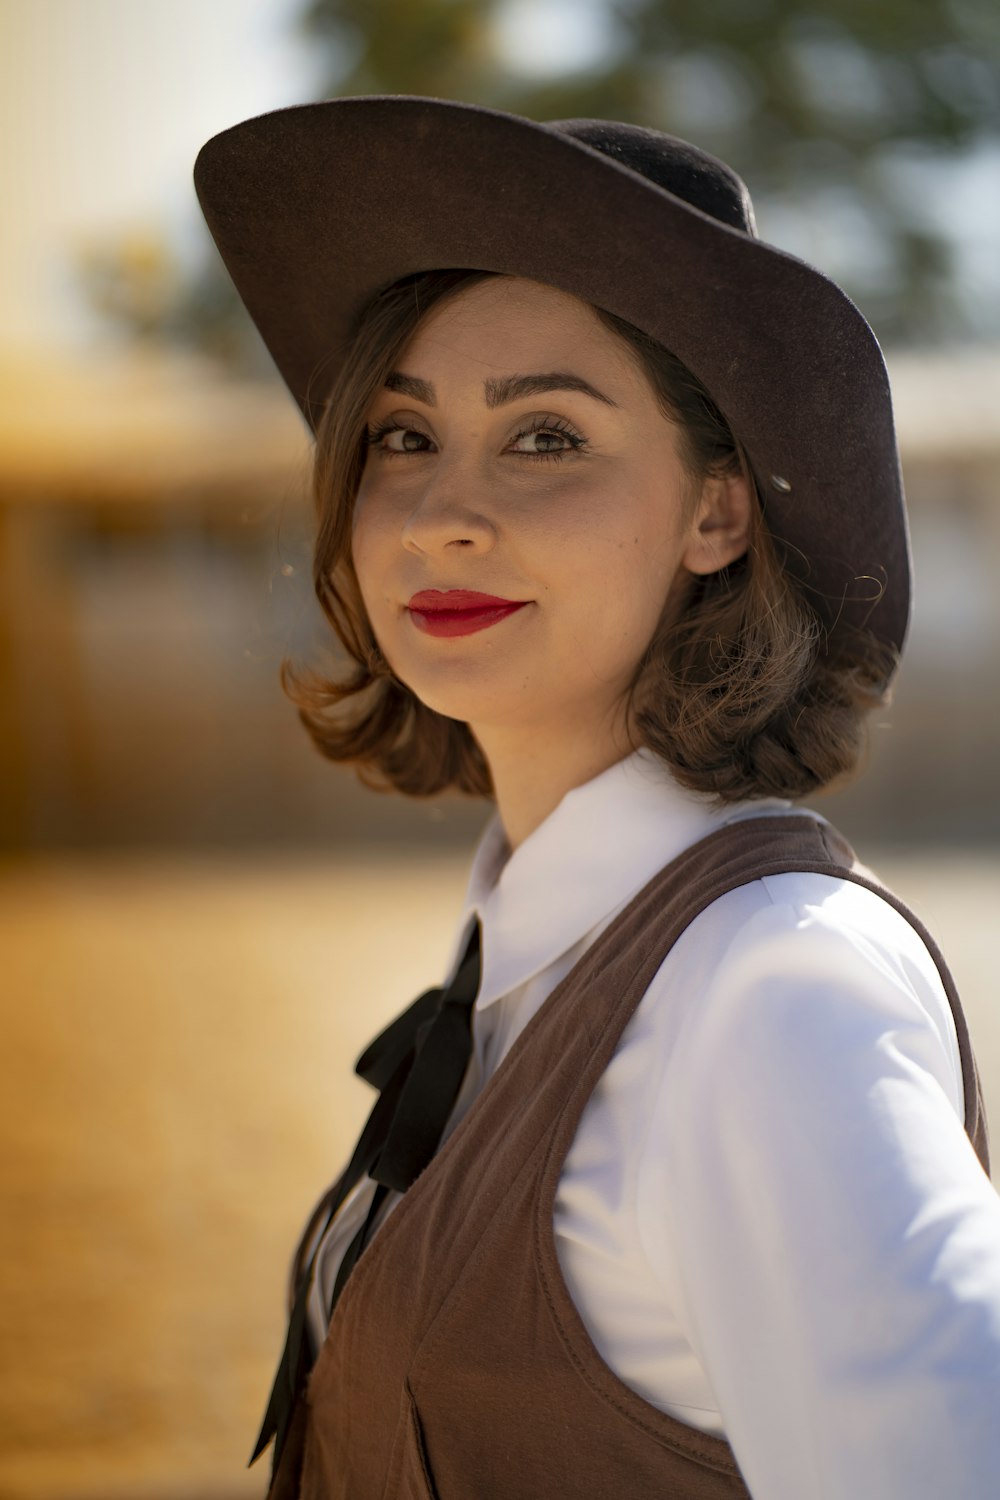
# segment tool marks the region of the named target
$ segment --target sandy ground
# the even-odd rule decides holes
[[[7,1303],[0,1324],[0,1500],[154,1500],[258,1496],[266,1476],[243,1471],[282,1333],[281,1286],[289,1245],[315,1194],[334,1172],[368,1106],[368,1090],[350,1076],[349,1062],[380,1023],[441,974],[464,884],[465,858],[398,860],[80,858],[0,867],[0,948],[5,999],[0,1164],[0,1273]],[[964,995],[994,1120],[1000,1120],[1000,1018],[993,975],[996,913],[1000,908],[1000,857],[941,852],[871,860],[937,933]]]

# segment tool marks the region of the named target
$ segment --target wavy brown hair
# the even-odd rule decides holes
[[[682,785],[725,802],[765,796],[800,797],[854,772],[864,747],[864,714],[882,700],[891,664],[876,638],[861,633],[832,649],[819,614],[793,576],[764,520],[760,497],[743,452],[708,392],[671,352],[624,320],[596,308],[603,323],[627,345],[652,384],[664,414],[680,426],[682,459],[695,485],[709,476],[743,471],[755,496],[748,551],[737,563],[704,577],[689,575],[665,603],[658,627],[635,671],[627,706],[632,741],[659,754]],[[367,785],[419,797],[454,788],[472,795],[492,795],[489,767],[468,726],[429,709],[394,675],[379,648],[365,611],[351,556],[352,515],[365,458],[366,413],[420,322],[440,301],[494,273],[444,269],[408,277],[376,296],[364,315],[318,427],[312,486],[318,519],[313,572],[316,596],[348,659],[342,675],[282,665],[282,684],[321,753],[335,761],[353,763]]]

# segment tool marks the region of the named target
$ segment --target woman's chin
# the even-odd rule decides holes
[[[482,721],[484,717],[491,718],[496,716],[498,706],[496,698],[482,692],[471,692],[431,690],[421,690],[411,685],[411,690],[425,707],[443,717],[468,724]]]
[[[510,683],[511,674],[493,670],[485,663],[451,661],[430,664],[413,660],[409,653],[396,651],[387,655],[394,674],[425,707],[445,717],[464,722],[484,717],[493,718],[498,712],[503,719],[511,711],[516,712],[517,701],[524,698],[523,671],[518,684]]]
[[[413,679],[407,685],[424,706],[443,717],[468,724],[475,731],[475,726],[501,725],[510,727],[530,721],[533,716],[523,688],[519,692],[505,691],[497,684],[490,684],[481,673],[478,680],[465,683],[430,683]]]

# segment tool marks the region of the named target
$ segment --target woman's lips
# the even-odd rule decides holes
[[[417,593],[410,599],[408,606],[411,610],[430,611],[434,612],[489,609],[501,607],[515,606],[528,601],[517,601],[463,589],[439,590],[429,589]]]
[[[418,629],[428,634],[441,637],[457,637],[485,629],[523,608],[528,600],[516,601],[465,590],[425,590],[414,595],[407,604],[411,618]]]

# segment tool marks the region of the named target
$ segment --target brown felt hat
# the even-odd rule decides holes
[[[236,125],[211,139],[197,156],[195,183],[203,212],[233,282],[298,404],[314,429],[363,309],[375,293],[414,271],[462,267],[519,275],[553,285],[626,319],[671,349],[707,388],[745,449],[763,497],[768,528],[786,547],[788,565],[807,586],[834,639],[848,626],[866,627],[897,652],[903,645],[909,611],[910,571],[906,518],[886,369],[873,332],[846,294],[817,270],[756,238],[748,190],[731,169],[689,144],[655,131],[596,119],[541,123],[472,105],[413,96],[347,98],[280,110]]]

